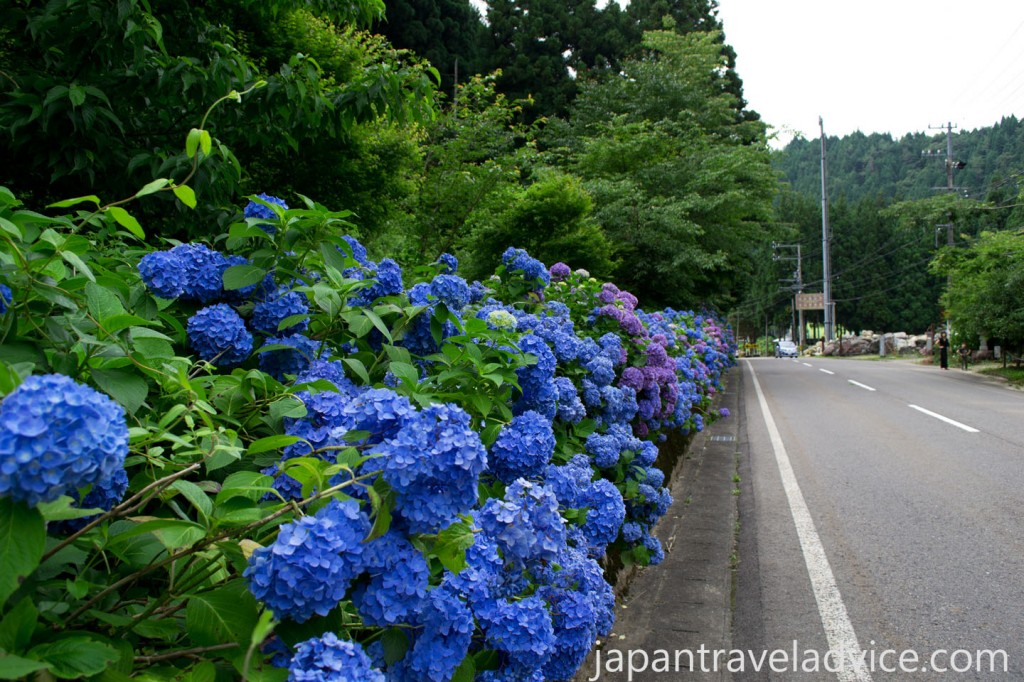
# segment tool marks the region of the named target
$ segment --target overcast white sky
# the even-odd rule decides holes
[[[818,116],[823,117],[826,134],[841,136],[857,131],[890,133],[895,137],[951,122],[964,131],[992,125],[1011,113],[1024,119],[1024,0],[719,0],[719,13],[727,43],[734,47],[748,105],[779,132],[783,143],[797,131],[810,140],[818,136]]]

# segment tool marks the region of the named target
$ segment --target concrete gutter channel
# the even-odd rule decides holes
[[[678,680],[732,680],[728,672],[701,672],[701,650],[706,651],[703,664],[710,670],[713,650],[731,650],[732,602],[738,528],[739,486],[737,480],[740,428],[739,392],[743,368],[735,367],[725,376],[726,388],[717,395],[716,408],[728,408],[730,416],[719,420],[695,437],[674,472],[670,488],[675,502],[654,530],[665,548],[666,559],[661,565],[622,571],[616,586],[617,602],[616,623],[612,634],[597,645],[575,678],[575,682],[594,680],[650,682],[668,682]]]

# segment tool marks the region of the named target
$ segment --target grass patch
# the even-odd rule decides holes
[[[1010,385],[1019,388],[1024,388],[1024,367],[1008,366],[1004,369],[1001,364],[987,364],[980,366],[975,370],[984,375],[1004,377]]]

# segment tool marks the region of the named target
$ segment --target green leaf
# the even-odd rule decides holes
[[[196,197],[194,190],[187,185],[177,185],[173,188],[173,192],[178,199],[184,204],[190,208],[195,208],[197,204]]]
[[[209,155],[211,151],[212,147],[212,139],[210,134],[207,130],[202,130],[200,134],[200,148],[204,155]]]
[[[148,183],[133,196],[140,197],[155,193],[160,190],[169,185],[170,180],[166,178],[159,178]]]
[[[11,652],[23,651],[29,646],[38,620],[38,611],[32,599],[23,597],[13,608],[9,610],[0,622],[0,650]]]
[[[111,646],[94,640],[86,636],[76,635],[55,642],[38,645],[28,652],[33,657],[48,663],[52,674],[60,679],[75,679],[98,674],[119,658],[118,652]]]
[[[420,380],[420,372],[411,364],[393,361],[389,365],[390,371],[399,379],[404,383],[410,386],[416,386]]]
[[[87,306],[90,313],[97,321],[101,323],[112,316],[124,314],[125,310],[121,300],[110,290],[94,282],[88,282],[85,287],[85,291]]]
[[[76,108],[84,103],[86,98],[86,91],[80,86],[74,84],[69,87],[68,96],[72,104],[73,108]]]
[[[86,264],[78,255],[70,251],[61,251],[61,257],[79,273],[84,276],[92,282],[96,282],[96,279],[90,268]]]
[[[124,407],[129,414],[133,414],[141,408],[148,394],[149,390],[147,381],[133,370],[127,369],[91,369],[91,376],[98,386],[112,398]]]
[[[0,679],[7,680],[18,680],[26,677],[34,672],[46,669],[49,667],[46,663],[9,654],[0,655]]]
[[[472,655],[468,655],[458,667],[452,675],[451,682],[473,682],[476,675],[476,667]]]
[[[194,643],[199,646],[210,646],[230,642],[237,642],[248,647],[254,627],[257,623],[259,610],[255,599],[248,590],[244,580],[238,579],[220,588],[194,595],[190,598],[186,609],[185,628]]]
[[[384,632],[381,641],[382,641],[385,663],[389,666],[403,659],[405,656],[409,647],[409,637],[399,628],[390,628]]]
[[[190,546],[205,536],[206,528],[193,522],[175,519],[156,519],[139,523],[130,528],[111,537],[107,546],[114,547],[125,544],[133,538],[150,533],[169,550]]]
[[[139,239],[145,239],[145,234],[141,226],[136,219],[125,210],[117,206],[111,206],[106,210],[114,219],[119,224],[130,232]]]
[[[260,614],[259,618],[251,634],[250,645],[260,645],[273,631],[278,623],[273,618],[273,613],[268,610]]]
[[[356,358],[343,358],[343,363],[352,369],[355,374],[362,380],[363,384],[367,385],[371,383],[369,375],[364,364]]]
[[[44,519],[39,511],[8,497],[1,497],[0,502],[0,607],[13,594],[24,579],[37,568],[44,550],[46,535]]]
[[[194,483],[184,480],[178,480],[170,487],[181,493],[204,517],[208,518],[212,516],[213,512],[213,503],[207,493]]]
[[[266,269],[251,265],[234,265],[225,270],[223,276],[224,288],[227,290],[236,290],[259,283],[263,280],[267,273]]]
[[[247,454],[252,455],[267,451],[281,449],[302,440],[299,436],[287,435],[283,434],[261,438],[255,441],[248,447]]]
[[[193,158],[197,151],[200,143],[200,139],[203,131],[193,127],[189,132],[186,141],[186,153],[189,158]]]
[[[242,471],[231,474],[227,477],[216,497],[216,504],[221,504],[234,497],[244,497],[254,501],[258,500],[264,493],[271,488],[273,481],[272,477],[254,471]]]
[[[464,521],[453,524],[438,534],[438,538],[433,550],[438,558],[445,567],[453,573],[459,573],[466,565],[465,554],[467,549],[474,544],[474,535],[471,528]]]
[[[95,204],[98,208],[101,203],[99,197],[95,195],[84,195],[82,196],[68,199],[49,204],[48,203],[47,208],[65,208],[87,202]]]

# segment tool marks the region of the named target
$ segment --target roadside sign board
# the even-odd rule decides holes
[[[824,310],[825,306],[823,293],[796,293],[796,310]]]

